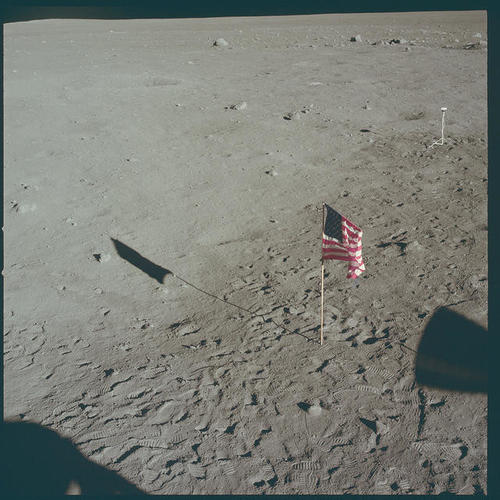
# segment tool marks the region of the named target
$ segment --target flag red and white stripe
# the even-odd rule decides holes
[[[345,261],[349,263],[347,278],[356,278],[366,270],[362,258],[362,230],[346,218],[327,205],[325,203],[326,215],[326,219],[324,220],[322,240],[322,259],[329,259]]]

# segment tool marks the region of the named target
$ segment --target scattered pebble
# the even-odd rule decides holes
[[[358,35],[351,37],[350,40],[352,42],[361,42],[362,40],[361,36],[358,33]]]
[[[98,262],[103,263],[108,261],[111,259],[111,255],[110,254],[94,253],[93,256]]]
[[[72,217],[70,217],[66,219],[65,222],[71,224],[73,226],[77,226],[77,224]]]
[[[481,47],[481,43],[480,42],[476,42],[472,43],[472,42],[464,45],[463,47],[465,50],[478,49]]]
[[[473,37],[478,38],[482,38],[482,34],[480,33],[475,33],[473,36]]]
[[[279,174],[273,169],[265,171],[266,174],[273,176],[277,176]]]
[[[322,409],[321,406],[317,405],[312,405],[314,406],[310,406],[307,412],[310,415],[314,417],[318,416],[322,413]]]
[[[224,47],[226,47],[230,44],[223,38],[217,38],[213,44],[213,46]]]
[[[26,213],[31,212],[36,210],[36,204],[20,204],[16,201],[14,200],[10,202],[11,206],[11,210],[13,210],[19,213]]]
[[[408,245],[408,249],[413,250],[421,251],[424,250],[424,247],[416,240],[414,241]]]
[[[292,112],[288,113],[282,117],[286,120],[296,120],[300,119],[300,112],[299,112],[295,111],[297,112]]]
[[[243,102],[229,106],[229,109],[231,109],[239,111],[243,110],[247,108],[247,102],[243,101]]]

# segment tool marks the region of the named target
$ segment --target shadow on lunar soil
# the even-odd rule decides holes
[[[171,271],[156,264],[147,259],[133,249],[118,240],[111,238],[118,255],[163,285],[165,276],[171,275],[193,288],[204,294],[248,313],[254,317],[262,317],[266,323],[272,323],[276,326],[291,334],[296,334],[304,338],[309,342],[317,343],[318,341],[307,336],[300,332],[298,328],[292,331],[282,324],[277,323],[271,318],[266,319],[264,314],[257,314],[248,309],[238,305],[200,288],[181,277],[175,274]],[[319,325],[306,331],[319,331]]]
[[[488,357],[487,330],[463,316],[443,307],[438,309],[428,322],[419,345],[416,360],[416,380],[418,384],[452,390],[470,392],[487,392],[487,361]]]
[[[34,423],[26,422],[2,422],[1,437],[2,442],[0,491],[4,494],[4,498],[21,495],[32,495],[36,498],[42,496],[65,495],[71,483],[76,483],[83,494],[119,494],[146,495],[146,493],[116,473],[85,458],[70,440],[62,437],[56,432]]]
[[[166,275],[172,274],[172,272],[152,262],[144,257],[136,251],[118,240],[111,238],[112,241],[119,256],[133,265],[157,281],[162,284]]]

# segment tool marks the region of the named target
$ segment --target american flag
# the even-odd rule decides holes
[[[326,204],[325,203],[326,215],[326,219],[324,222],[322,240],[322,259],[330,259],[341,260],[349,262],[347,278],[353,278],[355,279],[365,271],[365,267],[362,258],[362,230],[343,216]]]

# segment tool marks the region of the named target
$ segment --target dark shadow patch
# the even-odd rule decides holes
[[[397,242],[388,242],[382,243],[375,245],[377,248],[385,248],[392,245],[396,245],[399,247],[400,251],[400,256],[406,255],[406,248],[409,244],[407,243],[399,241]]]
[[[311,406],[311,405],[305,402],[300,402],[296,404],[300,409],[306,412],[308,411]]]
[[[278,480],[278,476],[276,474],[274,477],[267,481],[268,484],[272,487],[273,487],[277,484]]]
[[[234,431],[237,425],[237,423],[234,424],[230,426],[228,426],[224,432],[228,434],[234,434]]]
[[[136,451],[142,447],[138,445],[136,445],[132,447],[124,453],[117,459],[116,459],[115,463],[120,463],[124,461],[125,459]]]
[[[327,365],[328,367],[329,361],[330,360],[326,360],[314,371],[321,373],[324,368],[326,368]]]
[[[395,242],[394,244],[398,246],[400,250],[400,255],[405,255],[406,253],[406,248],[408,245],[408,243],[402,242]]]
[[[111,238],[112,241],[119,256],[133,265],[152,278],[156,280],[161,284],[163,284],[164,278],[169,274],[173,274],[171,271],[153,263],[131,248],[118,240]]]
[[[52,498],[64,495],[72,481],[77,483],[83,495],[121,494],[132,495],[146,495],[143,491],[116,473],[87,459],[70,440],[60,436],[54,431],[30,422],[3,422],[1,429],[2,454],[1,461],[2,480],[1,489],[6,499],[15,496],[31,496],[35,498],[47,497]],[[137,448],[133,447],[119,458],[123,460]]]
[[[375,433],[376,433],[376,422],[371,420],[370,420],[360,417],[360,421],[365,425],[371,430]]]
[[[416,360],[416,382],[422,385],[460,391],[477,392],[487,392],[487,363],[488,357],[487,330],[463,316],[445,308],[439,308],[428,322],[418,348]]]

